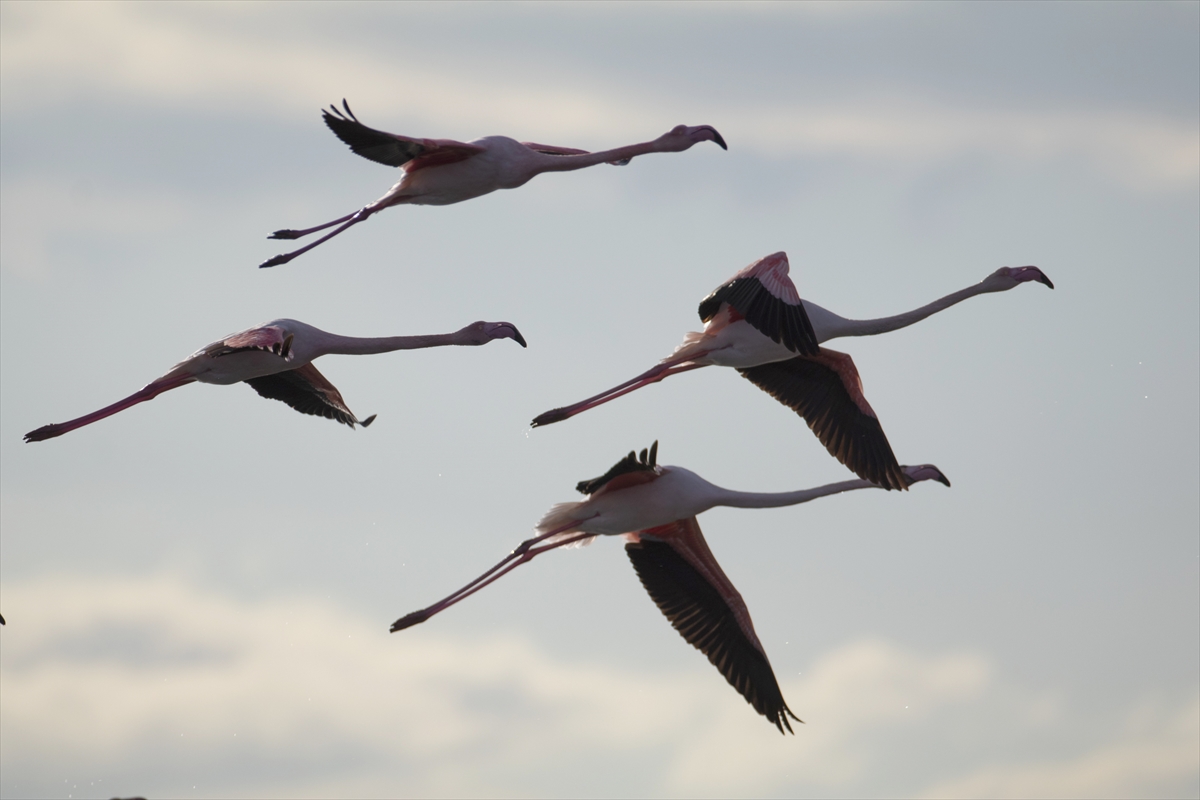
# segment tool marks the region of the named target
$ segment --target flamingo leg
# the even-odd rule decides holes
[[[667,361],[636,377],[607,391],[569,406],[553,409],[538,416],[531,423],[532,428],[565,420],[577,414],[610,401],[635,390],[660,381],[671,375],[677,374],[706,366],[706,364],[687,363],[708,353],[691,354],[686,360],[673,362]]]
[[[325,242],[358,223],[363,221],[380,209],[363,209],[350,216],[347,221],[342,224],[331,232],[307,245],[289,253],[277,255],[259,264],[259,268],[266,268],[288,263],[295,258]]]
[[[418,611],[408,614],[394,622],[390,628],[390,632],[396,632],[423,622],[431,617],[471,595],[493,582],[522,564],[526,563],[541,553],[596,535],[581,532],[562,541],[537,547],[537,543],[575,527],[581,521],[574,522],[545,534],[526,540],[498,563],[476,579],[437,603]]]
[[[321,225],[316,226],[306,229],[299,230],[289,229],[282,229],[274,232],[267,238],[272,239],[294,240],[350,220],[357,212],[355,212]]]
[[[134,405],[151,400],[160,394],[195,381],[197,379],[188,375],[154,381],[132,395],[107,407],[67,422],[47,425],[25,434],[23,439],[27,442],[34,442],[56,437],[113,415]]]

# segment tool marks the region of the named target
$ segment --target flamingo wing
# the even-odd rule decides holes
[[[301,413],[332,419],[352,427],[356,425],[368,426],[375,420],[375,415],[360,421],[346,405],[340,392],[310,363],[298,368],[244,381],[263,397],[282,401]]]
[[[399,167],[417,158],[436,156],[439,164],[463,160],[484,151],[483,147],[453,140],[436,140],[412,138],[373,129],[360,123],[343,99],[344,113],[334,106],[329,110],[323,110],[323,119],[332,132],[357,154],[368,159],[388,166]]]
[[[828,452],[862,478],[888,489],[905,489],[909,483],[894,455],[877,417],[864,397],[858,373],[849,355],[819,347],[819,354],[812,357],[802,356],[792,359],[738,370],[743,376],[804,418]]]
[[[202,355],[215,358],[246,351],[262,351],[281,356],[286,360],[290,359],[290,351],[294,336],[278,326],[273,325],[255,328],[230,335],[219,341],[209,345],[194,356]]]
[[[702,652],[740,694],[782,732],[792,730],[787,717],[800,721],[787,706],[764,650],[756,635],[745,603],[712,555],[694,517],[632,535],[638,540],[626,543],[626,551],[641,582],[657,606],[686,641]]]
[[[716,289],[701,302],[698,310],[701,321],[707,322],[715,316],[723,303],[727,303],[757,330],[774,341],[801,355],[816,355],[818,348],[816,336],[794,285],[788,276],[789,267],[786,254],[781,252],[766,257],[743,269],[729,281]]]
[[[582,494],[592,495],[607,487],[611,490],[623,488],[651,481],[657,478],[656,461],[658,441],[655,441],[651,447],[641,451],[640,458],[634,451],[630,451],[625,458],[618,462],[603,475],[593,479],[578,482],[576,490]]]

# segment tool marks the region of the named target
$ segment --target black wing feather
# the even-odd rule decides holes
[[[654,471],[656,460],[658,442],[657,441],[648,449],[643,449],[639,457],[634,451],[630,451],[625,458],[618,462],[600,477],[578,482],[576,488],[578,492],[588,495],[593,494],[609,482],[620,475],[632,472],[643,471]]]
[[[368,426],[375,420],[375,415],[361,421],[348,408],[338,390],[310,363],[300,368],[251,379],[245,381],[262,397],[279,400],[302,413],[332,419],[352,427],[356,425]]]
[[[754,276],[734,279],[718,288],[700,303],[698,310],[701,321],[708,322],[719,310],[722,303],[728,303],[757,330],[788,349],[801,355],[818,355],[818,344],[811,323],[802,304],[791,305],[776,297]]]
[[[351,112],[349,117],[331,105],[332,113],[328,110],[323,110],[323,117],[326,124],[337,137],[350,147],[353,152],[365,158],[388,166],[399,167],[426,152],[429,148],[417,142],[407,140],[389,133],[370,128],[357,121]]]
[[[735,689],[761,714],[783,731],[792,731],[787,715],[799,721],[787,706],[768,660],[764,654],[747,639],[731,609],[717,590],[668,543],[643,537],[639,542],[626,544],[626,551],[643,585],[657,606],[686,641],[701,651]]]
[[[905,489],[909,482],[897,461],[877,418],[864,413],[854,401],[838,373],[830,367],[803,357],[738,370],[743,376],[804,418],[828,452],[862,478],[888,489]]]

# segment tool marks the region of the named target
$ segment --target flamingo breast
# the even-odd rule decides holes
[[[654,481],[599,495],[580,504],[571,515],[582,520],[577,530],[604,535],[614,535],[633,532],[672,523],[678,520],[692,517],[712,507],[717,492],[717,488],[685,468],[672,466],[664,468],[664,472]]]
[[[285,359],[275,354],[261,351],[244,351],[214,358],[204,355],[197,357],[191,364],[192,374],[198,382],[220,385],[230,385],[253,378],[261,377],[295,369],[308,363],[307,359]]]
[[[712,351],[706,355],[695,360],[700,363],[737,368],[745,368],[794,358],[797,354],[764,335],[742,318],[721,327],[710,336],[706,336],[703,347]]]
[[[399,187],[401,194],[408,197],[407,203],[422,205],[448,205],[481,196],[502,189],[517,188],[530,180],[535,173],[532,168],[534,154],[522,144],[506,137],[492,136],[470,142],[487,149],[462,161],[425,167],[407,172]]]

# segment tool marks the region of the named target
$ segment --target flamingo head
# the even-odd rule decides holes
[[[1021,283],[1032,281],[1037,281],[1044,284],[1054,290],[1053,282],[1036,266],[1023,266],[1021,267],[1002,267],[990,275],[983,281],[986,291],[1006,291],[1015,287]]]
[[[951,485],[949,480],[936,466],[929,464],[924,465],[904,466],[901,468],[907,477],[910,484],[930,480],[934,480],[948,487]]]
[[[465,340],[464,344],[475,345],[482,345],[499,338],[509,338],[514,340],[523,347],[527,347],[526,341],[514,324],[506,322],[493,322],[477,321],[467,326],[459,332],[464,335]]]
[[[658,138],[658,143],[665,151],[676,152],[686,150],[698,143],[706,141],[712,141],[725,150],[729,150],[722,136],[711,126],[704,125],[698,126],[690,126],[680,125]]]

